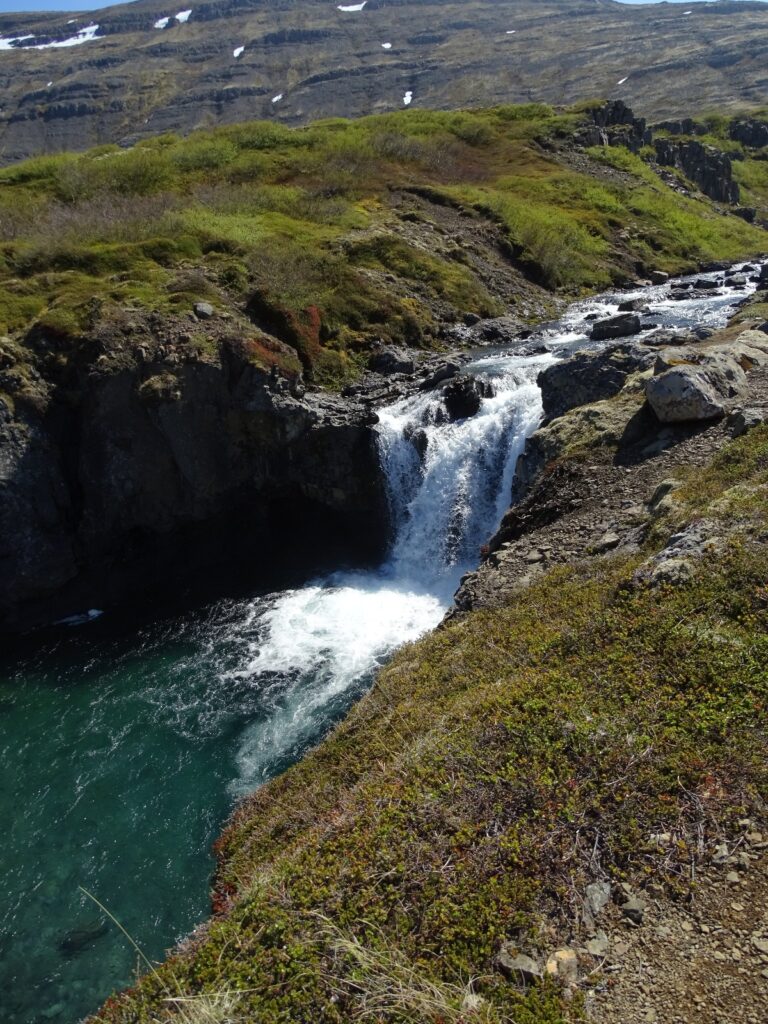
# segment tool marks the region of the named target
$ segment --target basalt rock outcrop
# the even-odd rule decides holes
[[[381,113],[402,108],[408,94],[413,105],[436,109],[530,101],[566,104],[605,94],[656,118],[675,118],[692,109],[730,109],[751,104],[764,93],[764,54],[768,43],[768,9],[760,3],[697,3],[689,13],[678,4],[628,5],[606,0],[464,0],[369,0],[363,5],[330,3],[326,0],[193,0],[187,5],[169,5],[163,0],[141,0],[85,14],[59,13],[0,14],[0,154],[5,163],[42,152],[81,149],[107,141],[125,144],[150,136],[260,118],[298,125],[320,117]],[[632,122],[615,119],[609,125],[595,125],[595,140],[623,133],[632,149],[643,143]]]
[[[713,147],[704,145],[696,140],[678,142],[670,139],[662,138],[654,141],[658,163],[662,166],[676,168],[701,189],[703,193],[715,201],[736,205],[740,202],[740,189],[733,177],[732,165],[730,158]]]
[[[163,577],[170,571],[179,579],[210,571],[225,561],[251,563],[253,580],[296,547],[311,560],[326,546],[338,541],[349,559],[376,554],[387,533],[386,505],[381,487],[373,428],[376,416],[356,401],[321,393],[303,394],[300,386],[250,364],[235,344],[223,344],[216,358],[192,359],[179,365],[163,361],[127,362],[103,372],[92,366],[63,389],[39,379],[34,393],[12,410],[5,406],[0,417],[0,631],[25,628],[91,607],[104,607],[162,588]]]

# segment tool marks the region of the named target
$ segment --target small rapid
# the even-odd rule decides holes
[[[77,615],[32,654],[0,658],[0,817],[11,824],[0,852],[0,999],[4,1024],[73,1024],[136,975],[135,953],[81,890],[92,892],[121,922],[150,958],[158,958],[206,916],[211,843],[236,800],[292,765],[333,727],[369,688],[377,670],[400,645],[419,638],[441,622],[463,573],[477,566],[480,550],[509,506],[516,460],[543,416],[537,376],[552,361],[586,344],[592,319],[614,315],[623,299],[638,297],[647,302],[652,322],[666,328],[722,327],[748,289],[728,287],[704,297],[674,302],[662,286],[602,295],[576,304],[557,322],[537,331],[535,355],[519,355],[503,350],[478,352],[465,371],[484,382],[487,394],[475,416],[451,421],[441,391],[419,392],[378,411],[377,441],[390,504],[391,542],[384,563],[369,571],[338,571],[290,589],[227,601],[127,631],[110,628],[109,616]]]

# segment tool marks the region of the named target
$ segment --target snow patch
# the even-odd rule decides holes
[[[91,24],[80,30],[76,35],[65,40],[49,43],[37,45],[32,47],[39,50],[51,48],[61,48],[70,47],[82,44],[97,38],[96,34],[99,28],[99,24]]]
[[[180,12],[175,15],[175,20],[181,23],[186,23],[189,19],[192,13],[192,9],[188,9]]]
[[[625,83],[628,79],[629,75],[617,81],[617,85],[621,85]]]
[[[271,101],[274,104],[280,102],[283,98],[283,94],[281,93],[273,97]]]
[[[392,49],[392,44],[390,43],[382,43],[381,45],[383,49],[388,50]]]
[[[7,50],[20,48],[14,45],[34,38],[32,34],[19,37],[14,37],[0,38],[0,50]]]
[[[46,88],[50,88],[53,86],[53,82],[51,81],[46,84]]]
[[[510,35],[516,34],[517,30],[507,30],[505,34]]]
[[[403,104],[408,107],[412,102],[413,96],[413,92],[409,90],[405,94],[403,98]]]
[[[357,4],[347,5],[337,5],[339,11],[350,13],[351,12],[359,12],[363,10],[366,5],[367,0],[363,0],[363,2]]]
[[[240,57],[245,50],[245,46],[239,46],[233,50],[233,57],[236,59]]]
[[[154,28],[161,30],[166,28],[170,22],[170,17],[163,17],[154,22]]]

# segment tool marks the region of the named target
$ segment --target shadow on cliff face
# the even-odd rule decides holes
[[[284,577],[319,570],[328,564],[365,563],[381,553],[386,542],[386,509],[372,423],[363,409],[330,395],[293,395],[287,382],[250,365],[236,365],[228,358],[219,362],[195,361],[177,367],[137,365],[113,374],[88,374],[76,399],[59,387],[50,396],[44,410],[6,414],[0,426],[0,632],[18,632],[93,608],[113,609],[127,602],[149,605],[185,594],[202,599],[245,589],[285,585]]]

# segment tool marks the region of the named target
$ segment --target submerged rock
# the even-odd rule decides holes
[[[108,923],[102,919],[97,919],[78,926],[65,934],[59,943],[59,951],[66,956],[70,956],[78,954],[91,944],[108,933]]]

